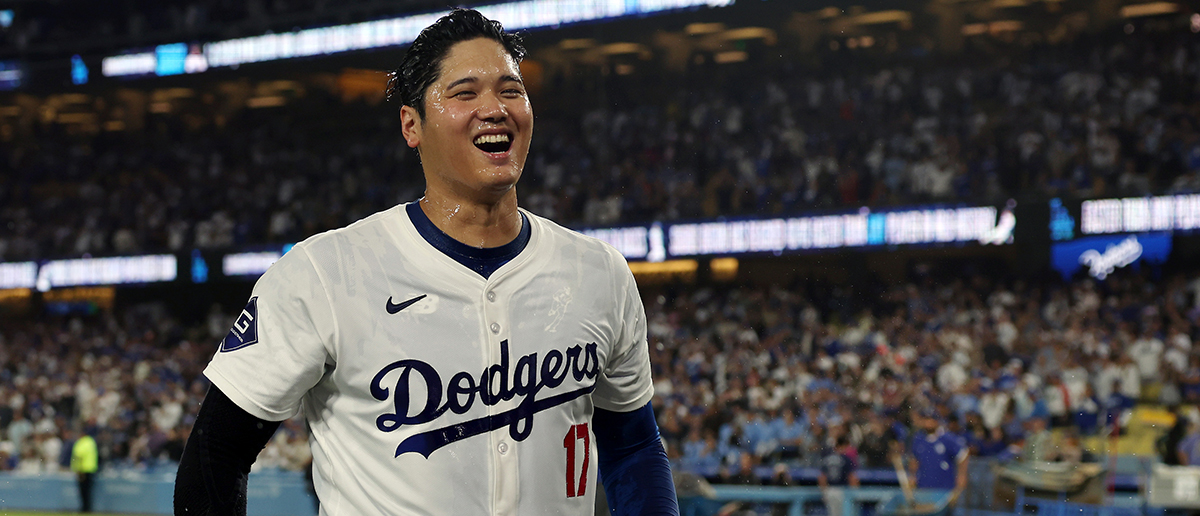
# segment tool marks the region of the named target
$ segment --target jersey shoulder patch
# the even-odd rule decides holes
[[[251,298],[234,323],[230,331],[223,341],[220,347],[220,352],[228,352],[250,346],[258,342],[257,323],[257,296]]]

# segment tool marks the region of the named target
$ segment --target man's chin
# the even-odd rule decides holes
[[[502,167],[491,167],[491,169],[485,171],[485,176],[484,180],[487,190],[492,191],[506,192],[511,189],[516,185],[522,174],[522,170],[514,164]]]
[[[514,177],[507,177],[497,176],[489,177],[487,181],[479,188],[480,201],[487,203],[494,203],[504,199],[507,195],[515,195],[515,189],[519,173]]]

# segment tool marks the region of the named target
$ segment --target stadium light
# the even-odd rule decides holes
[[[824,19],[835,18],[841,16],[844,12],[842,9],[835,7],[830,6],[820,10],[812,14],[819,19]]]
[[[721,64],[725,64],[746,61],[748,58],[748,53],[744,51],[727,51],[715,54],[713,58],[716,63]]]
[[[0,303],[8,303],[20,301],[28,301],[32,296],[32,290],[27,288],[21,288],[19,289],[0,289]]]
[[[743,28],[733,29],[729,30],[722,34],[722,38],[729,41],[742,40],[762,39],[767,45],[774,45],[777,41],[777,37],[774,31],[770,29],[759,27],[745,27]]]
[[[728,257],[724,258],[717,258],[710,261],[709,266],[713,279],[719,281],[728,281],[736,279],[739,263],[737,258]]]
[[[695,272],[698,268],[698,261],[689,259],[687,260],[674,260],[656,263],[650,262],[630,262],[629,264],[631,269],[634,274],[677,273]]]
[[[582,50],[594,47],[597,45],[596,40],[589,38],[583,38],[579,39],[565,39],[559,42],[559,47],[564,50]]]
[[[247,107],[252,108],[279,107],[286,104],[286,100],[283,96],[273,95],[271,96],[255,97],[247,100]]]
[[[642,55],[649,53],[649,49],[644,45],[636,43],[626,42],[618,42],[604,45],[600,48],[600,52],[605,55],[637,54]]]
[[[685,26],[684,32],[690,36],[695,36],[716,33],[723,31],[726,26],[723,24],[718,22],[716,23],[692,23]]]
[[[1135,4],[1123,6],[1120,10],[1120,16],[1124,18],[1131,18],[1151,16],[1174,13],[1180,11],[1180,5],[1170,2],[1148,2],[1150,3]]]
[[[851,20],[852,24],[859,25],[873,25],[889,23],[894,23],[909,24],[912,20],[912,15],[910,12],[901,10],[888,10],[882,11],[867,13],[856,16]]]

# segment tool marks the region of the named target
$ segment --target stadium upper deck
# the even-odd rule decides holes
[[[521,187],[523,205],[569,225],[607,225],[718,216],[786,214],[818,209],[930,202],[1002,202],[1006,198],[1097,197],[1200,190],[1200,79],[1200,46],[1187,30],[1093,35],[1072,43],[980,50],[976,59],[825,48],[795,60],[759,55],[737,63],[696,62],[678,71],[621,70],[529,68],[539,114],[532,156]],[[89,95],[18,96],[1,128],[9,144],[0,150],[0,222],[11,230],[0,235],[0,260],[178,250],[293,241],[419,196],[422,187],[414,153],[398,143],[393,105],[379,105],[382,74],[294,75],[289,80],[221,82],[198,88],[120,89]]]

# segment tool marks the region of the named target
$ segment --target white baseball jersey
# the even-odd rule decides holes
[[[402,205],[299,243],[259,278],[249,302],[204,373],[241,408],[262,419],[283,421],[302,410],[311,428],[315,483],[323,515],[535,515],[592,514],[598,466],[591,422],[594,407],[627,412],[644,406],[652,397],[644,312],[631,271],[614,248],[526,212],[531,234],[525,249],[486,279],[434,248],[419,234]]]

